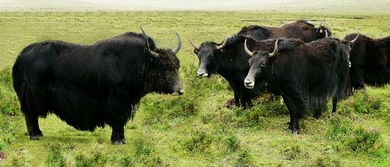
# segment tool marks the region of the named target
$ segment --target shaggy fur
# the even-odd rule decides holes
[[[244,53],[243,47],[244,39],[246,38],[250,39],[252,36],[255,40],[272,39],[283,37],[289,37],[301,39],[305,41],[310,41],[319,39],[325,37],[324,31],[323,30],[325,27],[316,28],[311,24],[303,20],[299,20],[292,23],[286,24],[279,28],[275,28],[262,26],[253,26],[243,27],[239,33],[229,38],[227,42],[227,46],[220,50],[216,50],[216,46],[221,45],[214,42],[205,42],[200,45],[199,49],[194,49],[194,53],[199,57],[199,65],[198,72],[201,71],[206,73],[210,76],[216,73],[220,74],[229,82],[230,86],[234,92],[234,101],[236,106],[242,106],[245,108],[251,105],[251,100],[259,94],[252,90],[248,90],[242,83],[249,69],[248,61],[250,57]],[[263,47],[271,47],[274,45],[270,43]],[[327,29],[329,33],[331,32]]]
[[[379,39],[373,39],[361,34],[352,46],[352,49],[350,53],[351,69],[351,86],[355,89],[359,89],[364,88],[364,83],[372,86],[381,86],[390,82],[390,37],[383,38]],[[350,41],[354,39],[357,34],[350,34],[345,37],[344,40]]]
[[[318,116],[327,102],[328,98],[333,98],[333,112],[336,112],[337,101],[345,97],[348,78],[349,69],[348,51],[350,50],[349,46],[334,38],[326,38],[308,43],[294,39],[281,39],[279,42],[279,51],[277,56],[269,57],[269,51],[260,50],[255,47],[255,52],[249,63],[250,69],[245,80],[255,82],[256,87],[264,87],[271,92],[282,96],[287,107],[290,113],[290,123],[289,127],[294,133],[299,131],[299,120],[306,114],[310,107],[314,108]],[[248,45],[252,46],[257,44],[251,44],[252,41],[248,41]]]
[[[146,49],[146,43],[142,34],[129,32],[119,36],[98,41],[94,44],[87,46],[58,41],[45,41],[32,44],[22,50],[13,67],[13,85],[21,103],[21,109],[25,116],[29,135],[32,140],[38,140],[42,133],[39,128],[38,117],[45,117],[49,113],[53,113],[70,125],[79,130],[93,131],[97,127],[102,127],[106,124],[112,127],[113,131],[111,139],[114,144],[125,144],[124,131],[124,126],[128,120],[134,116],[135,107],[143,96],[150,92],[172,93],[179,89],[179,82],[178,71],[180,64],[175,54],[170,50],[156,48],[153,40],[147,36],[151,50],[160,53],[160,57],[153,57]]]

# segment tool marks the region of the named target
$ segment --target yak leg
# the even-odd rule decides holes
[[[38,115],[36,112],[32,113],[34,109],[34,108],[27,107],[29,106],[26,101],[21,100],[21,109],[25,117],[25,120],[28,132],[27,132],[30,138],[30,140],[39,140],[40,137],[43,136],[43,135],[39,127],[38,120]]]
[[[364,69],[357,67],[355,67],[354,70],[350,70],[352,71],[351,74],[352,82],[351,80],[352,84],[351,82],[353,88],[356,89],[361,89],[365,87],[364,84],[365,81],[364,77],[364,73],[365,73]]]
[[[294,134],[298,134],[300,129],[299,126],[299,121],[303,116],[305,112],[306,114],[307,108],[305,105],[305,101],[304,98],[300,97],[295,97],[293,100],[291,97],[287,96],[284,94],[283,96],[282,94],[285,103],[289,111],[290,115],[290,119],[289,128],[292,132]]]
[[[332,103],[333,107],[332,105],[332,114],[335,115],[337,114],[336,109],[337,111],[337,105],[338,99],[337,98],[333,98]]]
[[[237,85],[232,83],[230,85],[233,90],[234,94],[234,103],[236,107],[240,107],[241,105],[241,99],[242,101],[241,96],[241,92],[239,88],[240,87],[235,86]]]
[[[38,120],[38,116],[32,116],[29,114],[25,114],[25,119],[28,131],[28,135],[30,136],[30,140],[39,140],[39,137],[43,136],[41,131],[39,127]]]
[[[322,114],[323,110],[324,112],[325,106],[327,104],[320,104],[320,105],[315,107],[314,109],[315,111],[313,112],[315,112],[313,116],[314,116],[315,119],[319,119]]]
[[[286,130],[291,130],[292,132],[293,128],[293,124],[294,120],[293,113],[292,114],[291,110],[288,109],[289,114],[290,118],[290,121],[288,123],[289,126],[288,127]]]
[[[127,143],[124,136],[124,125],[120,126],[118,126],[112,127],[112,134],[111,138],[112,144],[116,145],[120,145],[125,144]]]
[[[241,104],[245,110],[246,109],[247,109],[251,107],[252,105],[252,103],[250,95],[243,93],[242,92],[241,99]]]
[[[240,92],[236,85],[237,84],[235,84],[231,82],[229,82],[229,84],[232,89],[234,93],[234,98],[232,99],[228,99],[226,103],[226,107],[230,109],[233,109],[235,107],[239,107],[240,105]],[[233,104],[234,102],[234,106]]]

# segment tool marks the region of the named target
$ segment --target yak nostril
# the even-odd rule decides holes
[[[244,83],[247,84],[251,84],[252,82],[253,81],[245,80]]]
[[[197,76],[201,76],[205,73],[202,72],[197,72]]]

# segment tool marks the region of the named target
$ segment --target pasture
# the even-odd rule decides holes
[[[218,75],[207,79],[195,77],[198,61],[189,42],[190,35],[197,44],[206,41],[221,42],[227,35],[237,33],[243,26],[252,24],[278,26],[299,19],[306,19],[318,26],[321,19],[326,18],[326,24],[333,32],[333,36],[341,38],[358,30],[362,33],[374,38],[390,36],[390,15],[346,15],[291,13],[227,12],[178,12],[0,12],[0,152],[4,153],[5,158],[0,161],[0,166],[390,166],[390,85],[380,88],[367,87],[369,89],[356,92],[354,96],[339,103],[338,115],[332,116],[330,106],[318,121],[309,114],[303,121],[301,134],[295,136],[285,130],[289,117],[281,98],[265,94],[254,102],[256,106],[245,111],[241,108],[229,109],[225,107],[227,100],[233,97],[233,93],[224,79]],[[40,119],[40,124],[44,137],[39,141],[30,141],[25,134],[26,128],[23,116],[20,111],[17,99],[12,87],[10,69],[20,51],[30,43],[51,39],[83,44],[91,44],[98,40],[118,35],[129,31],[140,32],[139,26],[143,26],[145,30],[156,42],[158,47],[173,48],[176,44],[175,31],[179,32],[183,40],[183,46],[178,55],[181,62],[180,74],[185,90],[185,95],[179,96],[150,94],[143,98],[134,119],[129,121],[124,130],[128,145],[115,146],[110,143],[111,127],[99,128],[94,132],[78,131],[53,115],[49,115],[46,119]]]

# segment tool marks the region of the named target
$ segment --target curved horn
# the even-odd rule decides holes
[[[356,37],[352,40],[349,42],[352,44],[357,40],[360,35],[360,33],[358,32]]]
[[[218,50],[224,48],[226,46],[228,38],[230,37],[228,36],[227,36],[221,45],[217,46],[217,48]]]
[[[328,32],[325,28],[324,32],[325,30],[325,37],[329,37]]]
[[[279,40],[278,38],[275,42],[274,51],[268,55],[270,56],[268,57],[272,57],[277,55],[279,49],[278,46],[278,40]]]
[[[245,39],[244,45],[244,49],[246,53],[250,56],[253,56],[254,53],[249,50],[247,46],[247,39]]]
[[[178,53],[179,49],[180,51],[182,41],[181,40],[180,36],[178,32],[176,32],[176,35],[178,39],[178,43],[175,49],[172,50],[175,54]]]
[[[197,50],[201,49],[198,47],[200,46],[197,46],[193,43],[192,38],[192,36],[190,36],[190,44]]]
[[[155,52],[150,49],[148,39],[146,34],[143,28],[144,27],[140,27],[141,30],[145,40],[146,41],[147,49],[150,53],[152,56],[157,57],[159,56],[159,54]]]

